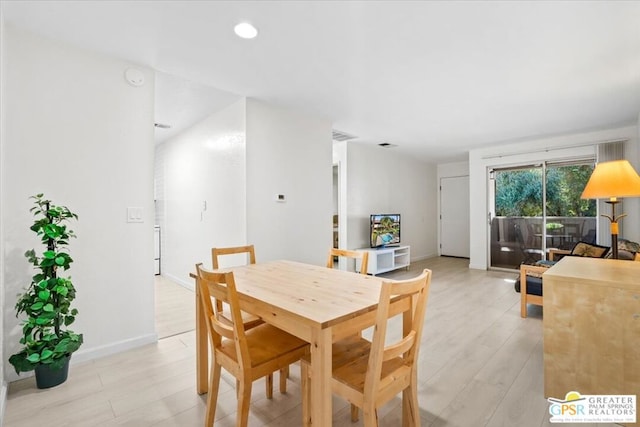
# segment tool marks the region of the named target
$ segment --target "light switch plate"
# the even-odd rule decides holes
[[[142,223],[143,221],[143,208],[141,207],[127,207],[127,222],[130,223]]]

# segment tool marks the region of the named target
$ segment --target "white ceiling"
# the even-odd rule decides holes
[[[391,142],[407,153],[434,162],[464,159],[468,149],[490,144],[636,123],[640,112],[640,1],[497,2],[379,1],[243,1],[1,1],[4,20],[45,35],[146,65],[166,73],[226,91],[222,96],[247,96],[329,118],[335,129],[358,136],[365,143]],[[260,30],[256,40],[241,40],[233,34],[233,25],[246,19]],[[160,105],[171,98],[160,96]]]

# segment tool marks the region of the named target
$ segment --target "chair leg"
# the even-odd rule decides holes
[[[272,399],[273,395],[273,374],[270,374],[266,376],[265,380],[266,390],[265,389],[267,399]]]
[[[356,405],[352,404],[351,405],[351,421],[356,423],[359,419],[359,409]],[[362,331],[360,331],[354,335],[354,339],[358,339],[362,338]]]
[[[351,405],[351,421],[353,422],[357,422],[359,419],[359,409],[356,405],[352,404]]]
[[[378,422],[377,411],[374,405],[364,405],[363,410],[363,423],[364,427],[378,427]]]
[[[420,426],[420,419],[418,402],[417,395],[417,378],[414,377],[410,385],[403,392],[403,401],[402,405],[403,409],[403,425],[418,427]]]
[[[251,397],[252,381],[243,378],[243,381],[240,382],[240,389],[238,393],[237,419],[236,423],[237,427],[248,427],[248,419],[250,404]]]
[[[302,409],[302,426],[307,427],[311,426],[310,390],[311,390],[309,367],[307,363],[303,361],[300,362],[301,370],[301,375]]]
[[[219,389],[219,385],[221,374],[221,366],[214,362],[212,365],[210,375],[209,389],[207,399],[205,421],[205,426],[209,427],[212,426],[214,421],[217,403],[217,398]]]
[[[286,367],[281,369],[279,377],[280,381],[279,385],[280,391],[280,393],[286,393],[286,382],[289,377],[289,366]]]
[[[526,274],[521,268],[520,275],[520,282],[521,304],[521,317],[526,319],[527,315],[527,291]]]

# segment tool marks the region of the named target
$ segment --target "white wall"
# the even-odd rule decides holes
[[[346,151],[348,168],[346,181],[347,219],[347,244],[349,249],[369,247],[369,216],[374,213],[401,213],[401,238],[402,244],[410,245],[412,261],[437,256],[437,171],[434,165],[421,162],[411,157],[394,152],[392,148],[374,147],[350,141],[346,146]]]
[[[462,162],[458,162],[438,164],[437,166],[437,170],[438,182],[440,178],[452,177],[467,176],[469,173],[469,164],[467,160]]]
[[[3,336],[5,335],[4,328],[5,299],[4,262],[4,222],[2,219],[4,216],[4,203],[0,203],[0,330]],[[0,95],[0,195],[4,194],[4,170],[3,166],[5,137],[5,111],[6,113],[5,97]],[[5,26],[2,12],[0,8],[0,88],[6,87],[6,79],[4,53],[6,51],[5,42]],[[3,423],[7,389],[4,372],[4,363],[0,363],[0,427]],[[0,357],[4,360],[6,359],[4,351],[4,339],[0,339]]]
[[[470,234],[470,268],[483,269],[488,268],[488,240],[489,236],[487,222],[488,203],[487,190],[487,169],[490,167],[511,165],[548,160],[566,159],[578,156],[596,155],[596,144],[615,140],[628,139],[628,153],[638,146],[638,133],[637,126],[627,126],[627,127],[574,134],[495,146],[471,151],[469,155],[470,189]],[[629,217],[624,219],[624,237],[636,241],[640,240],[640,231],[638,223],[640,222],[640,208],[638,199],[627,199],[624,208]],[[638,167],[636,154],[634,167]],[[635,159],[631,158],[632,164]]]
[[[331,123],[327,120],[275,107],[253,99],[247,99],[246,114],[247,160],[247,240],[255,245],[258,261],[289,259],[320,265],[325,264],[328,251],[332,244],[332,138]],[[284,194],[287,202],[281,203],[274,200],[276,194]]]
[[[23,255],[26,250],[40,245],[29,228],[32,221],[29,196],[40,192],[78,213],[80,219],[71,227],[79,237],[70,241],[70,252],[75,261],[69,272],[77,289],[76,306],[80,312],[72,329],[84,334],[85,343],[72,359],[73,363],[155,341],[153,289],[153,72],[139,66],[146,78],[145,86],[135,88],[126,83],[123,72],[132,64],[51,41],[6,25],[3,37],[2,55],[3,71],[2,211],[1,215],[4,271],[2,279],[4,288],[3,362],[19,348],[20,327],[14,315],[15,296],[29,284],[32,271]],[[126,207],[143,207],[143,223],[126,223]],[[4,374],[9,379],[17,378],[11,366],[6,363]]]
[[[162,237],[162,274],[192,289],[194,285],[188,274],[195,271],[195,262],[201,262],[211,268],[211,247],[237,246],[246,244],[246,153],[245,130],[245,100],[243,99],[224,109],[214,113],[182,133],[157,147],[156,152],[156,203],[159,215]]]

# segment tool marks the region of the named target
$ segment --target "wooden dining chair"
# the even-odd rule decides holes
[[[237,426],[247,427],[252,384],[256,380],[299,360],[304,355],[309,353],[309,343],[264,322],[248,330],[245,329],[239,304],[233,273],[210,271],[197,264],[196,268],[197,272],[197,283],[205,316],[212,356],[212,366],[210,374],[205,421],[205,426],[213,426],[222,367],[236,378],[237,394]],[[231,325],[227,320],[222,321],[216,306],[212,302],[211,297],[229,304],[231,313]]]
[[[330,248],[327,264],[327,268],[334,268],[334,259],[337,257],[343,257],[353,259],[360,259],[360,273],[365,275],[367,274],[368,260],[368,252],[364,251],[349,250]]]
[[[256,258],[254,245],[244,245],[246,246],[228,247],[215,247],[211,249],[212,259],[212,265],[215,270],[220,269],[220,258],[226,256],[240,255],[244,253],[245,257],[241,264],[256,264]],[[265,322],[259,317],[242,311],[242,317],[245,329],[245,331]],[[289,368],[287,367],[280,370],[280,377],[279,388],[281,393],[286,392],[286,381],[289,377]],[[216,299],[216,305],[219,312],[221,321],[230,323],[230,316],[228,312],[224,310],[222,301]],[[273,395],[273,375],[269,374],[266,379],[266,394],[267,398],[271,399]]]
[[[211,249],[212,255],[212,263],[214,269],[220,269],[220,257],[228,255],[244,254],[246,255],[245,260],[243,264],[255,264],[256,262],[255,250],[254,245],[244,245],[246,246],[230,247],[215,247]],[[248,257],[248,263],[247,261],[246,257]]]
[[[245,258],[242,263],[234,265],[256,264],[256,261],[254,245],[246,245],[244,246],[219,248],[215,247],[211,249],[212,261],[212,265],[214,270],[220,269],[220,258],[225,256],[245,254]],[[245,329],[249,329],[264,322],[256,316],[243,312],[243,317]],[[229,313],[224,311],[222,301],[216,300],[216,305],[219,312],[221,312],[221,317],[222,321],[230,320]],[[225,267],[230,267],[230,265],[225,265]]]
[[[417,363],[432,271],[425,269],[417,278],[400,281],[385,281],[382,285],[372,341],[356,337],[351,337],[333,344],[332,353],[332,377],[331,388],[333,393],[342,397],[363,411],[363,422],[365,427],[378,426],[377,409],[403,391],[407,401],[403,403],[408,410],[403,412],[403,416],[408,418],[408,426],[420,426],[420,419],[417,395]],[[387,324],[389,317],[400,313],[390,313],[390,302],[399,295],[410,299],[410,304],[406,304],[401,312],[403,316],[403,330],[402,339],[390,345],[384,345],[387,334]],[[309,355],[302,358],[303,426],[309,426],[312,422],[310,415],[310,392],[311,384]],[[352,410],[352,421],[357,421],[358,412]]]
[[[334,263],[336,258],[343,257],[350,259],[360,259],[360,274],[367,275],[368,267],[368,257],[369,253],[365,251],[347,250],[334,248],[330,248],[327,264],[327,268],[334,268]],[[361,336],[361,332],[357,332],[359,333],[353,336],[355,340],[345,340],[341,343],[338,344],[338,348],[349,346],[353,346],[360,341]],[[357,422],[358,416],[358,410],[355,405],[351,405],[352,420]],[[351,350],[355,351],[355,348]]]

